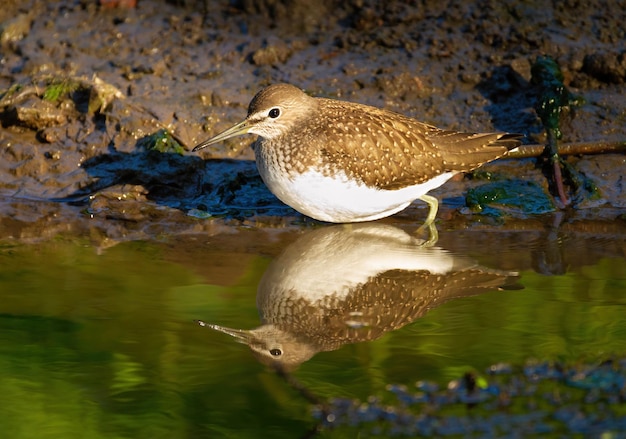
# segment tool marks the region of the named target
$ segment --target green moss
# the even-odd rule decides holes
[[[173,153],[183,155],[185,151],[178,141],[173,137],[171,133],[164,129],[160,129],[154,133],[139,140],[138,146],[144,148],[149,151],[154,151],[160,153]]]
[[[469,190],[466,196],[466,203],[473,211],[498,216],[507,211],[515,210],[527,214],[539,214],[554,211],[554,206],[549,196],[539,186],[532,182],[519,180],[508,180],[488,183],[478,187]]]
[[[7,90],[0,94],[0,100],[13,97],[15,95],[19,92],[24,88],[22,84],[16,83],[12,85],[11,85]]]
[[[564,110],[576,106],[580,106],[584,101],[581,97],[571,94],[563,82],[564,78],[559,66],[555,60],[548,56],[539,56],[531,68],[532,77],[531,82],[539,86],[539,96],[535,108],[544,126],[547,131],[553,130],[555,134],[556,139],[560,139],[562,134],[560,128],[561,116]]]
[[[43,93],[42,98],[50,102],[56,102],[62,99],[67,97],[74,92],[80,88],[80,83],[68,78],[63,79],[54,79],[49,82],[46,87]]]
[[[602,197],[600,190],[593,180],[578,171],[570,164],[564,160],[560,160],[561,165],[564,170],[564,173],[571,183],[573,187],[577,189],[579,197],[594,200],[600,199]]]

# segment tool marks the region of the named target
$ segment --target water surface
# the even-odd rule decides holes
[[[314,404],[293,387],[295,382],[320,401],[368,399],[371,395],[397,405],[388,384],[413,387],[416,381],[428,380],[442,387],[470,372],[483,377],[489,365],[506,363],[519,368],[530,360],[592,363],[625,356],[626,349],[626,241],[619,224],[567,223],[527,220],[505,230],[487,226],[468,230],[441,230],[437,248],[416,252],[410,248],[409,227],[393,219],[374,229],[375,239],[355,237],[355,229],[331,229],[325,226],[278,229],[240,227],[218,235],[161,236],[157,239],[124,242],[107,249],[98,248],[89,236],[62,237],[29,244],[5,239],[0,246],[0,426],[7,438],[195,437],[302,437],[317,426]],[[227,328],[250,330],[270,319],[283,330],[298,331],[281,310],[257,310],[257,289],[263,286],[275,295],[299,289],[302,297],[314,290],[317,299],[325,300],[324,291],[342,290],[346,298],[359,282],[359,270],[371,276],[384,256],[387,284],[372,284],[365,294],[374,302],[379,291],[389,295],[412,291],[405,307],[373,313],[353,312],[345,325],[352,333],[332,345],[316,341],[314,350],[288,366],[291,384],[273,370],[273,355],[259,354],[228,335],[196,324],[197,319]],[[458,273],[466,290],[453,290],[450,283],[433,298],[424,299],[426,285],[435,284],[423,275],[407,275],[408,271]],[[377,326],[371,316],[407,314],[396,329],[382,329],[374,335],[363,335]],[[483,273],[476,291],[468,291],[468,271]],[[342,429],[320,428],[324,437],[352,437]],[[406,308],[418,299],[426,302],[424,309],[409,316]],[[295,344],[310,343],[316,328],[309,327]],[[340,283],[338,272],[351,277],[351,288]],[[310,263],[320,266],[307,272],[303,288],[297,286]],[[339,233],[331,236],[319,232],[325,228]],[[318,326],[332,318],[324,314]],[[331,248],[320,245],[327,238]]]

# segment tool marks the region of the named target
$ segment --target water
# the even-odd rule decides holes
[[[145,241],[128,241],[102,250],[89,235],[59,237],[27,244],[5,238],[0,245],[0,431],[9,438],[105,438],[302,437],[316,427],[315,406],[301,392],[325,402],[338,398],[366,401],[371,395],[394,404],[389,383],[414,389],[415,381],[425,380],[443,387],[470,371],[481,377],[490,365],[504,362],[520,368],[530,359],[590,364],[626,354],[626,236],[620,223],[523,221],[511,226],[440,231],[439,250],[413,251],[400,221],[391,219],[363,238],[355,228],[314,227],[278,229],[240,227],[218,235],[161,236]],[[284,312],[265,307],[263,317],[298,339],[294,342],[276,336],[255,352],[226,334],[197,325],[196,319],[225,327],[248,330],[262,326],[257,308],[257,286],[262,285],[266,302],[275,297],[303,297],[316,289],[313,300],[324,299],[323,290],[340,290],[346,299],[365,276],[376,272],[381,259],[386,270],[403,267],[365,293],[373,304],[377,292],[384,291],[387,299],[437,282],[405,273],[425,265],[428,272],[457,273],[472,270],[490,274],[489,282],[503,285],[505,289],[482,287],[460,293],[449,286],[439,288],[439,301],[416,292],[411,301],[423,300],[426,308],[402,322],[395,317],[407,307],[350,314],[349,330],[339,327],[340,342],[324,345],[322,323],[333,318],[308,307],[311,326],[298,329]],[[289,362],[291,383],[266,365],[277,363],[272,354],[260,353],[272,343],[280,343],[281,356],[307,345],[307,358]],[[375,317],[386,314],[396,318],[397,330],[381,330],[374,337],[365,333],[377,325]],[[364,426],[321,428],[322,437],[351,437]],[[468,286],[468,275],[462,274],[459,284]],[[306,271],[313,263],[321,269]],[[352,282],[342,284],[342,274]],[[323,234],[332,229],[337,235]]]

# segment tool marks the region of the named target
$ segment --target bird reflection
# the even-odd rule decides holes
[[[232,329],[199,321],[200,325],[228,334],[249,346],[260,361],[283,370],[292,370],[319,352],[335,350],[346,344],[378,339],[385,333],[402,327],[416,320],[432,309],[451,299],[469,296],[496,289],[513,283],[516,273],[485,268],[466,257],[455,255],[441,248],[428,246],[400,229],[386,225],[368,223],[325,227],[307,233],[285,249],[270,265],[259,283],[256,302],[263,325],[251,330]]]

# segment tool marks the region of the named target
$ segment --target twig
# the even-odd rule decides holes
[[[584,142],[559,144],[557,150],[559,155],[574,155],[595,154],[617,152],[626,152],[626,141],[608,142],[598,141],[600,142]],[[518,158],[539,157],[545,149],[545,145],[541,144],[529,144],[527,145],[521,145],[507,154],[507,158]]]

